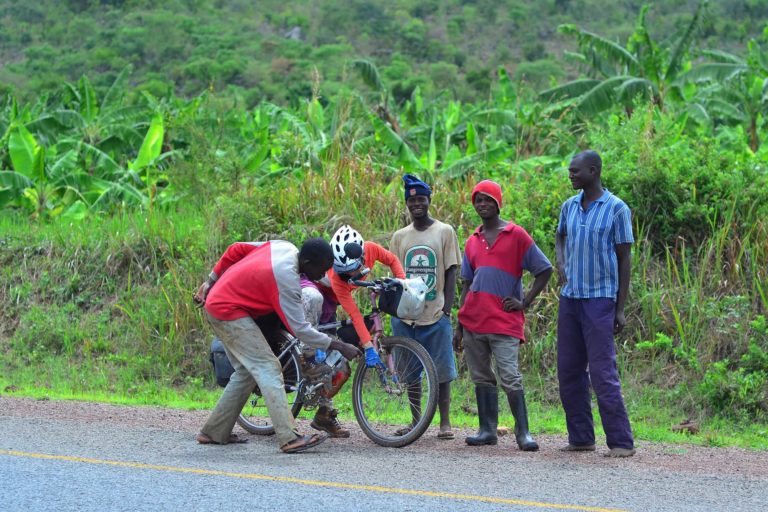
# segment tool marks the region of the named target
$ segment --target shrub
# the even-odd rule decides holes
[[[709,232],[704,226],[717,227],[729,219],[738,227],[754,215],[756,207],[761,208],[768,203],[768,175],[753,157],[724,150],[715,139],[689,136],[682,133],[674,117],[649,107],[646,113],[638,112],[627,121],[617,117],[606,127],[598,129],[592,143],[603,158],[603,181],[609,189],[624,199],[633,211],[635,222],[654,244],[657,249],[674,244],[680,238],[698,245]],[[732,211],[735,218],[728,219],[725,213]]]
[[[768,330],[764,316],[759,316],[750,324],[754,334],[750,339],[747,351],[738,361],[732,362],[728,359],[716,362],[708,369],[699,388],[699,392],[713,410],[718,414],[744,419],[768,418]]]

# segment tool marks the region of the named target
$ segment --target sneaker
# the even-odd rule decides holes
[[[333,438],[346,438],[350,437],[350,431],[342,427],[342,426],[337,419],[338,411],[327,407],[321,406],[318,410],[313,420],[310,425],[314,429],[326,432]]]

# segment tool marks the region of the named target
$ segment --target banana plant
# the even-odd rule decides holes
[[[421,161],[416,155],[413,150],[405,140],[394,130],[390,124],[383,121],[377,116],[371,114],[370,121],[373,126],[375,134],[374,140],[389,150],[395,158],[396,165],[403,167],[407,172],[416,173],[423,172],[425,168]]]
[[[48,144],[66,142],[72,147],[76,147],[83,156],[82,165],[92,173],[109,180],[115,171],[119,170],[121,164],[113,161],[120,156],[130,154],[142,141],[141,132],[152,112],[147,105],[124,105],[125,86],[131,70],[130,66],[123,69],[118,75],[100,102],[95,91],[87,77],[83,77],[75,84],[65,84],[64,104],[59,108],[44,112],[38,117],[27,122],[26,127]]]
[[[270,153],[270,121],[268,115],[261,109],[257,109],[251,113],[246,113],[240,128],[241,139],[244,141],[244,145],[240,150],[241,161],[244,162],[245,170],[250,174],[255,174],[262,170],[265,162],[268,162],[268,158]]]
[[[694,90],[695,97],[689,110],[693,117],[703,124],[712,124],[716,121],[729,126],[742,125],[747,133],[749,147],[755,153],[759,150],[761,143],[760,136],[761,126],[768,118],[768,51],[763,50],[756,38],[748,42],[748,53],[746,59],[720,50],[710,50],[703,52],[711,61],[695,67],[684,76],[685,81],[698,85]]]
[[[84,198],[77,187],[73,176],[66,169],[74,154],[68,152],[58,158],[54,149],[50,158],[46,158],[46,148],[42,146],[22,123],[15,121],[9,129],[8,140],[8,151],[14,171],[0,171],[0,203],[6,204],[12,202],[30,210],[33,218],[60,215],[79,218],[86,207]]]
[[[92,209],[108,209],[114,205],[124,204],[147,207],[151,210],[158,200],[162,205],[170,199],[169,194],[165,194],[165,189],[169,184],[169,178],[163,171],[164,162],[178,153],[174,151],[163,152],[164,132],[163,114],[159,112],[153,116],[135,159],[128,162],[126,168],[119,168],[112,176],[111,180],[99,180],[94,183],[97,195],[91,206]]]
[[[702,17],[707,4],[706,0],[699,4],[690,22],[681,33],[673,47],[663,48],[649,36],[646,18],[649,5],[643,6],[639,14],[634,32],[624,46],[571,24],[561,25],[558,29],[560,33],[575,38],[580,52],[568,54],[586,68],[588,76],[542,91],[539,96],[543,101],[571,100],[577,111],[585,115],[593,115],[609,109],[618,104],[624,107],[628,115],[632,114],[635,99],[650,100],[663,108],[667,97],[681,98],[679,77],[689,68],[688,53],[698,37]]]
[[[25,176],[34,186],[18,176],[6,174],[2,176],[2,201],[9,202],[12,196],[17,204],[21,201],[32,206],[34,216],[63,214],[81,217],[90,209],[108,209],[120,197],[139,197],[131,187],[130,179],[125,179],[125,170],[117,160],[131,153],[141,140],[139,129],[143,122],[138,119],[147,109],[141,106],[124,106],[122,102],[126,79],[130,69],[126,68],[118,76],[99,104],[95,90],[85,76],[76,84],[65,84],[64,104],[57,108],[46,108],[46,99],[42,98],[30,108],[19,109],[14,105],[10,113],[15,123],[7,131],[2,144],[14,148],[14,170],[27,169],[22,175],[29,174],[31,155],[39,155],[33,177]],[[24,187],[23,198],[18,197],[19,187]]]
[[[374,63],[370,61],[357,59],[350,62],[350,67],[357,72],[363,81],[373,92],[376,98],[376,105],[371,109],[383,122],[388,123],[392,130],[400,137],[404,137],[403,131],[395,111],[390,105],[390,92],[382,80],[378,69]]]
[[[34,176],[34,163],[28,164],[37,158],[35,145],[32,148],[26,156],[14,149],[14,153],[21,171],[14,170],[0,170],[0,208],[9,205],[22,206],[20,200],[25,190],[34,186],[34,182],[30,176]],[[9,96],[1,113],[0,122],[0,131],[2,135],[0,151],[0,167],[5,160],[4,154],[10,154],[10,138],[14,131],[14,147],[21,146],[21,150],[26,146],[19,140],[15,130],[16,126],[15,122],[18,114],[18,107],[15,98]]]
[[[272,144],[271,148],[273,157],[279,165],[288,170],[304,170],[311,169],[320,170],[322,166],[320,156],[329,144],[329,139],[321,128],[313,126],[310,120],[306,120],[286,109],[272,104],[265,104],[265,111],[271,120],[270,127],[271,140],[280,143]],[[315,122],[319,121],[316,114]]]

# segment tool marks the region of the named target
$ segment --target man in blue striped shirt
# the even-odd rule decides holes
[[[563,451],[595,451],[595,436],[591,410],[590,383],[594,389],[609,451],[607,457],[629,457],[635,454],[633,436],[623,398],[617,369],[614,336],[626,326],[624,311],[630,281],[631,247],[633,240],[630,210],[624,202],[602,187],[601,178],[602,163],[599,154],[591,150],[578,153],[569,164],[569,175],[573,188],[582,192],[566,200],[562,207],[556,235],[556,252],[558,272],[564,285],[561,292],[558,320],[558,375],[561,400],[564,408],[570,441]]]

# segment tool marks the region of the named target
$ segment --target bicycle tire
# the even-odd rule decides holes
[[[431,423],[437,407],[438,386],[436,369],[432,360],[425,348],[413,339],[397,336],[391,336],[380,339],[380,355],[385,362],[390,354],[394,360],[395,373],[398,377],[397,383],[388,370],[387,386],[397,388],[391,391],[386,391],[376,368],[368,368],[364,362],[358,363],[353,384],[353,409],[361,430],[375,443],[385,447],[402,447],[412,443],[423,435]],[[411,405],[409,398],[407,376],[420,374],[421,391],[420,418],[405,435],[397,435],[396,430],[411,426],[412,422]],[[384,401],[394,402],[391,406]]]
[[[257,386],[236,421],[243,429],[252,434],[261,435],[271,435],[275,432],[264,400]],[[291,350],[280,359],[287,398],[294,418],[298,416],[303,406],[303,400],[301,364],[299,356],[295,350]],[[289,333],[283,333],[287,342],[291,339]]]

